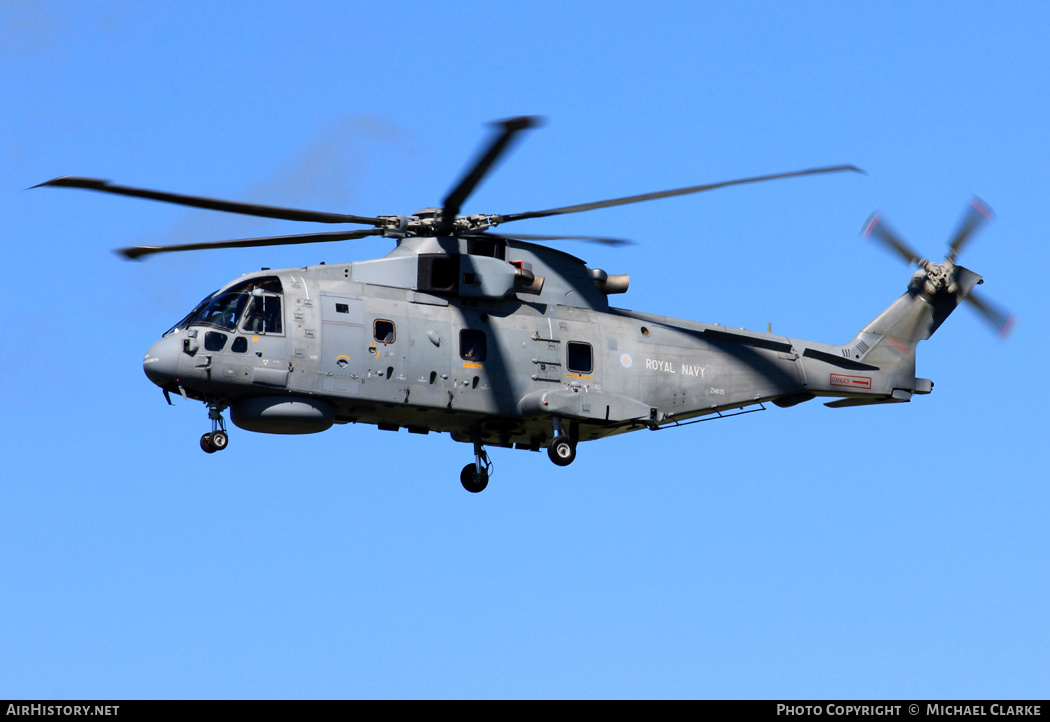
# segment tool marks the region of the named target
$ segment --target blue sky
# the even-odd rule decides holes
[[[1047,456],[1042,398],[1047,210],[1050,11],[1042,3],[521,3],[236,2],[184,4],[7,0],[0,4],[0,228],[6,251],[0,451],[0,698],[421,697],[764,697],[1045,698],[1050,669]],[[493,449],[496,473],[484,494],[466,494],[457,479],[472,450],[441,435],[413,436],[348,425],[303,438],[232,432],[230,450],[207,457],[196,444],[208,425],[204,406],[179,400],[171,408],[140,370],[145,349],[203,296],[246,271],[378,257],[389,241],[191,253],[129,264],[110,252],[116,247],[302,232],[302,226],[62,189],[24,189],[63,174],[98,177],[140,187],[366,215],[407,213],[441,201],[487,134],[490,120],[523,114],[546,116],[469,200],[464,212],[510,213],[818,165],[854,163],[869,173],[805,178],[519,224],[519,232],[628,236],[638,244],[621,250],[578,244],[560,246],[611,272],[632,274],[623,307],[837,343],[845,342],[903,291],[911,271],[857,233],[875,208],[920,251],[938,259],[971,193],[997,212],[960,261],[985,277],[984,293],[1021,317],[1016,333],[1003,344],[965,307],[918,349],[918,374],[935,380],[935,392],[906,405],[836,410],[814,403],[659,433],[642,432],[581,446],[574,465],[559,470],[542,454]]]

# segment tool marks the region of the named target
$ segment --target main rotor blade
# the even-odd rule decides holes
[[[577,240],[615,246],[635,245],[634,241],[625,239],[605,237],[572,235],[545,235],[523,234],[512,235],[493,233],[483,233],[476,237],[483,237],[497,238],[505,240],[544,241]]]
[[[1000,338],[1005,339],[1012,333],[1016,320],[1014,315],[997,307],[981,295],[972,291],[964,298],[973,305],[989,324],[997,331]]]
[[[867,238],[873,235],[894,251],[910,265],[918,265],[922,259],[918,254],[882,221],[881,213],[875,212],[868,219],[862,229],[863,236]]]
[[[961,248],[978,228],[993,217],[993,211],[981,199],[974,197],[969,201],[969,205],[959,226],[949,244],[950,250],[947,258],[954,261]]]
[[[493,124],[502,127],[502,131],[494,138],[485,152],[481,154],[470,169],[443,201],[442,224],[445,231],[450,228],[465,201],[499,158],[508,148],[515,135],[521,131],[538,125],[543,121],[537,116],[523,116],[504,120]]]
[[[357,223],[378,226],[383,223],[381,219],[349,215],[278,207],[186,195],[115,185],[108,181],[88,178],[65,176],[32,187],[52,186],[78,188],[147,199],[206,209],[284,220],[330,223]]]
[[[670,197],[690,194],[732,186],[795,177],[845,171],[864,173],[864,171],[852,165],[842,165],[753,177],[651,193],[643,194],[608,200],[538,211],[511,214],[498,216],[498,222],[503,223],[526,219],[573,213]]]
[[[129,259],[137,259],[142,256],[161,253],[213,249],[255,247],[349,240],[376,235],[382,235],[383,231],[375,228],[355,231],[302,234],[283,236],[195,243],[163,246],[141,246],[119,249],[116,252]]]

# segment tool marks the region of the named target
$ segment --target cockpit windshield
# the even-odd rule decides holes
[[[203,325],[235,332],[249,304],[255,297],[256,303],[251,304],[254,313],[257,308],[260,315],[266,310],[265,327],[258,330],[273,333],[281,333],[281,320],[280,315],[282,286],[278,277],[261,277],[239,283],[223,291],[217,292],[205,298],[184,318],[163,335],[165,336],[178,329],[185,329],[192,325]]]

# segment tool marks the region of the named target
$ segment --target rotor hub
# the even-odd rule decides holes
[[[931,296],[941,292],[954,293],[959,289],[955,279],[955,265],[949,258],[940,264],[935,264],[929,261],[923,261],[922,264],[927,273],[924,288]]]
[[[379,216],[383,235],[394,237],[447,235],[457,236],[466,233],[481,233],[497,224],[497,216],[480,214],[457,216],[449,223],[445,223],[442,208],[430,207],[419,210],[410,216]]]

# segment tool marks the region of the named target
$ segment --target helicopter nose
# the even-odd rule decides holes
[[[146,376],[155,384],[162,387],[178,379],[177,370],[180,348],[179,340],[172,334],[154,343],[144,357],[143,366]]]

